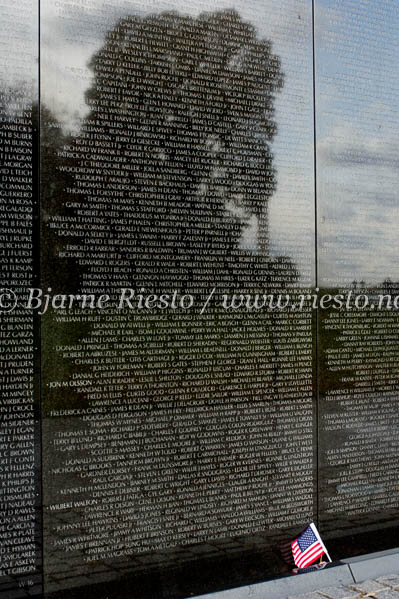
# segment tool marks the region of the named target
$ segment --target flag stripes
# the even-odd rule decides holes
[[[303,552],[302,552],[297,540],[296,540],[291,544],[294,560],[296,565],[300,568],[305,568],[312,563],[322,555],[324,554],[324,550],[320,543],[317,541],[314,543]]]

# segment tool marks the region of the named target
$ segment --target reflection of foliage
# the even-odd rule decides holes
[[[139,255],[147,259],[147,265],[133,264],[130,280],[139,285],[151,279],[153,286],[176,281],[176,273],[185,273],[182,285],[208,283],[210,277],[237,284],[250,267],[254,272],[254,281],[266,283],[268,257],[238,250],[243,228],[251,215],[258,217],[262,242],[267,236],[267,201],[274,191],[276,183],[270,144],[276,130],[273,114],[274,95],[283,85],[279,58],[271,53],[271,42],[257,39],[254,27],[244,22],[235,11],[222,11],[193,18],[172,13],[123,19],[107,36],[104,46],[90,61],[95,77],[86,99],[92,111],[83,123],[80,135],[68,141],[69,157],[63,161],[80,169],[84,159],[100,165],[96,177],[89,177],[91,208],[106,201],[114,216],[108,216],[110,244],[122,259]],[[58,203],[67,185],[64,174],[62,181],[49,186],[48,208],[55,196]],[[130,237],[128,250],[119,242],[118,223],[125,219]],[[59,177],[56,164],[47,156],[47,175]],[[73,186],[76,200],[83,201],[75,177]],[[44,129],[52,120],[50,115],[44,116]],[[56,140],[47,136],[50,146]]]
[[[42,197],[48,248],[56,255],[61,245],[79,249],[68,249],[66,259],[45,257],[45,281],[59,289],[61,282],[70,293],[84,280],[95,290],[125,286],[150,289],[156,293],[187,289],[197,296],[213,288],[264,293],[297,281],[298,273],[288,257],[271,260],[267,253],[267,204],[277,185],[270,144],[276,132],[273,111],[274,97],[284,82],[278,57],[272,54],[270,42],[257,39],[255,29],[230,10],[193,18],[170,13],[143,18],[124,18],[107,36],[104,46],[91,60],[94,78],[86,99],[91,109],[77,136],[63,137],[53,116],[47,111],[42,112],[42,173],[47,183]],[[109,348],[115,363],[115,377],[127,367],[133,391],[166,398],[175,391],[167,373],[173,371],[179,394],[189,381],[190,397],[197,400],[203,392],[203,379],[213,385],[212,396],[222,398],[244,395],[270,400],[282,376],[277,371],[278,340],[274,339],[268,314],[220,314],[210,309],[206,319],[198,317],[185,324],[181,313],[169,314],[161,336],[159,314],[143,314],[135,327],[129,319],[118,332],[112,328],[112,338],[129,334],[129,349]],[[239,249],[242,233],[250,216],[257,219],[259,232],[258,251]],[[65,405],[73,398],[57,389],[46,399],[46,405]],[[81,343],[82,325],[69,323],[68,344]],[[55,339],[63,339],[65,324],[46,319]],[[64,217],[67,221],[67,236],[58,238],[57,231]],[[149,355],[147,343],[155,338],[157,347]],[[102,331],[106,337],[106,315],[101,314]],[[83,235],[79,227],[85,218],[88,224]],[[128,363],[130,349],[134,355],[134,368]],[[71,257],[75,259],[80,268],[70,268]],[[193,387],[198,367],[198,389]],[[120,277],[118,267],[129,270]],[[246,343],[239,343],[239,335],[245,335]],[[155,364],[162,364],[154,378]],[[50,370],[57,367],[49,361]]]

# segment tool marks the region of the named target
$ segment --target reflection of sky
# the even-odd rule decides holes
[[[38,52],[38,5],[37,0],[2,0],[0,7],[1,34],[0,39],[0,91],[5,87],[19,90],[23,89],[27,98],[37,97],[38,66],[37,62]]]
[[[337,3],[328,0],[319,0],[316,15],[317,66],[316,71],[317,92],[318,176],[320,263],[321,282],[334,283],[363,279],[367,282],[379,282],[388,276],[399,281],[399,262],[397,256],[397,238],[399,222],[399,125],[397,115],[399,77],[399,6],[396,2],[384,3],[367,0],[361,3],[345,3],[337,10]]]
[[[399,151],[397,109],[399,54],[398,16],[399,7],[396,2],[382,3],[373,1],[339,3],[335,0],[317,0],[316,7],[318,180],[319,214],[319,271],[322,282],[331,284],[354,280],[379,281],[388,276],[399,281],[399,262],[396,256],[396,225],[399,214]],[[86,66],[91,55],[101,47],[105,33],[121,16],[174,9],[194,15],[225,8],[235,8],[245,20],[251,21],[257,28],[259,36],[272,39],[274,52],[281,56],[286,84],[276,101],[279,132],[273,143],[278,174],[278,188],[270,203],[271,252],[290,255],[301,268],[305,280],[312,264],[313,210],[313,171],[311,9],[311,0],[204,0],[188,3],[181,0],[119,0],[112,1],[90,0],[79,2],[42,0],[42,98],[68,128],[85,114],[84,92],[91,84],[91,73]],[[2,2],[2,14],[20,24],[22,28],[14,43],[15,47],[31,56],[28,40],[35,37],[35,18],[26,10],[27,19],[17,18],[11,0]],[[4,60],[0,66],[2,78],[16,80],[11,63]],[[256,221],[244,240],[248,247],[256,246]],[[24,61],[26,72],[31,72],[35,60]],[[27,8],[33,4],[30,0],[20,0]],[[7,48],[1,47],[0,51],[5,57]],[[26,76],[21,70],[18,78]]]

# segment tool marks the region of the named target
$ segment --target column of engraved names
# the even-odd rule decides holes
[[[142,335],[133,327],[125,326],[124,335],[118,344],[113,341],[115,334],[122,335],[122,330],[115,327],[117,316],[111,317],[109,323],[101,323],[101,328],[96,332],[102,335],[97,346],[92,343],[87,347],[88,353],[92,350],[91,356],[85,359],[93,364],[100,363],[97,374],[103,384],[99,387],[97,378],[97,390],[102,392],[102,397],[112,406],[118,391],[126,391],[120,396],[141,398],[141,402],[152,393],[159,400],[158,391],[161,386],[155,377],[156,373],[161,379],[160,383],[166,387],[168,394],[173,393],[175,385],[169,384],[169,380],[174,378],[181,383],[191,387],[197,393],[201,390],[208,398],[212,391],[226,382],[227,378],[211,370],[212,383],[207,388],[200,379],[201,371],[197,372],[200,376],[196,382],[196,368],[190,368],[190,381],[184,380],[187,376],[187,365],[183,361],[177,362],[173,360],[173,371],[168,369],[169,373],[173,372],[173,376],[165,376],[165,366],[172,366],[170,358],[165,365],[166,356],[162,345],[171,333],[170,328],[172,324],[164,321],[166,328],[164,336],[159,333],[164,318],[159,318],[155,315],[147,325],[147,330],[142,330]],[[134,231],[129,229],[129,223],[130,209],[128,205],[125,209],[125,213],[120,212],[123,208],[123,192],[118,192],[118,188],[129,182],[128,178],[124,183],[122,177],[123,169],[134,170],[134,158],[141,160],[141,153],[146,152],[146,128],[141,125],[136,125],[137,131],[129,132],[128,141],[136,143],[130,143],[131,148],[124,156],[114,150],[120,141],[126,141],[126,137],[122,140],[117,134],[112,138],[115,142],[104,136],[101,140],[98,130],[94,134],[91,122],[88,127],[87,136],[73,151],[79,150],[81,158],[90,156],[94,167],[102,166],[109,169],[111,163],[101,161],[103,147],[109,148],[108,159],[110,153],[114,158],[112,169],[115,186],[110,186],[107,180],[106,192],[107,196],[120,196],[119,202],[115,200],[112,211],[105,205],[96,205],[97,210],[103,208],[107,210],[106,215],[110,218],[118,219],[117,224],[119,233],[115,242],[119,247],[125,245],[132,252],[135,242]],[[94,261],[87,279],[91,281],[90,289],[98,291],[99,287],[98,283],[101,273],[120,272],[123,266],[129,267],[129,260],[124,263],[119,260],[116,267],[115,260],[116,254],[108,251],[101,260],[104,266],[102,270]],[[101,229],[101,215],[95,212],[94,206],[90,206],[90,211],[83,206],[78,212],[79,218],[70,220],[72,226],[77,232],[85,227],[88,220],[99,237],[107,237],[107,233],[101,232],[108,230],[107,224]],[[146,196],[147,207],[153,205],[154,209],[162,207],[162,199],[165,195],[165,183],[157,185],[156,181],[151,184],[144,181],[141,185],[141,193]],[[195,426],[192,431],[191,439],[186,440],[177,435],[176,437],[179,451],[184,451],[185,459],[190,469],[190,461],[193,461],[193,453],[188,448],[192,445],[194,449],[194,454],[201,455],[198,446],[199,442],[195,435],[197,431]],[[94,180],[97,189],[101,188],[101,184],[105,182],[100,172],[94,177],[90,178],[88,171],[83,165],[74,167],[75,172],[79,173],[77,188],[81,187],[85,190],[88,180]],[[202,361],[204,353],[209,347],[210,342],[215,341],[210,334],[207,339],[204,335],[204,329],[198,331],[201,335],[194,347],[198,355],[198,363]],[[173,340],[172,346],[176,349],[183,347],[186,336],[188,346],[193,336],[184,332],[184,317],[174,324],[178,326],[179,338]],[[131,351],[140,341],[145,347],[145,352],[141,352],[141,364],[140,360],[140,350],[136,348],[138,359],[134,361],[134,356],[129,356],[127,350],[118,358],[119,347],[130,342]],[[136,266],[143,266],[146,270],[146,275],[151,282],[150,274],[155,270],[152,268],[155,255],[146,260],[146,254],[140,262],[140,256],[138,252],[135,262]],[[156,244],[158,232],[152,233],[152,227],[144,222],[142,224],[143,240],[150,246],[153,239]],[[107,503],[115,504],[116,516],[121,517],[120,490],[115,492],[118,488],[117,484]],[[178,470],[180,465],[178,461],[172,462],[172,458],[177,451],[168,435],[169,450],[168,452],[168,443],[160,448],[168,457]],[[123,462],[125,470],[141,462],[129,447],[128,462]],[[144,497],[151,483],[148,479],[148,471],[144,469],[140,478],[144,479],[145,486],[141,485],[141,493]],[[146,513],[146,509],[150,510],[150,505],[147,509],[142,499],[140,513],[140,520],[147,529],[148,525]],[[180,427],[188,434],[193,423],[192,419],[185,420],[181,417]],[[131,362],[134,362],[136,376],[141,376],[140,382],[144,389],[137,388],[137,382],[131,377]],[[153,530],[152,536],[161,544],[162,539],[157,539],[157,533],[163,528],[154,520],[152,524]],[[106,358],[96,358],[93,354],[93,350],[98,348],[103,351],[108,350]],[[129,114],[128,110],[119,114],[113,115],[115,125],[119,120],[123,121]],[[151,153],[146,159],[146,166],[147,170],[154,163],[154,169],[158,162],[151,157]],[[169,475],[168,469],[164,467],[160,472],[164,471],[163,485],[159,485],[159,494]],[[190,398],[193,391],[188,391],[184,395],[179,388],[179,399],[184,400]],[[193,489],[186,492],[183,488],[180,492],[180,500],[189,494],[194,498]],[[209,360],[208,369],[202,368],[202,374],[209,371],[209,365],[217,367],[217,360]],[[113,547],[104,541],[105,551],[112,557]],[[185,181],[176,179],[173,184],[175,188],[184,187]],[[191,534],[192,540],[196,540],[192,533],[194,528],[186,523],[186,534]],[[157,428],[162,430],[171,418],[169,414],[169,420],[163,421],[159,415],[160,422]],[[174,494],[182,485],[175,475],[174,488]],[[128,423],[126,418],[122,427],[129,437]],[[151,447],[157,452],[156,439],[151,439]],[[98,394],[88,393],[89,399],[95,399]],[[137,533],[145,536],[145,531],[141,531],[139,523]],[[154,187],[159,195],[154,203]],[[112,237],[108,236],[108,248],[113,242]],[[133,523],[129,522],[123,526],[128,530]],[[133,515],[137,517],[137,507],[133,507]],[[85,247],[90,251],[98,240],[94,240],[92,247]],[[171,494],[165,494],[168,500],[172,502]],[[184,527],[179,527],[182,540]],[[192,475],[189,482],[193,488],[194,483]],[[73,547],[68,538],[68,546],[72,551]],[[106,55],[103,59],[105,65],[109,59]],[[96,470],[96,462],[93,458],[93,470]],[[180,507],[172,503],[175,512]],[[179,270],[174,274],[179,281]],[[112,106],[112,93],[108,104]],[[54,228],[57,229],[57,222],[54,218]],[[132,548],[128,545],[126,552],[130,552]],[[103,97],[103,105],[109,100]],[[158,468],[154,463],[154,471],[158,472]],[[133,548],[138,540],[132,540]],[[219,439],[217,447],[222,450]],[[144,549],[148,550],[148,546],[144,542]],[[115,194],[109,190],[115,187]],[[218,535],[225,535],[223,529]],[[112,428],[112,434],[116,434],[116,430]],[[172,166],[170,176],[174,175]],[[144,408],[149,411],[148,406],[144,404]],[[104,364],[108,359],[109,367]],[[130,501],[134,500],[134,495],[130,497]],[[59,509],[65,509],[61,503]],[[208,513],[208,517],[211,525],[211,517]],[[92,528],[88,538],[89,540],[93,530]],[[126,285],[127,279],[121,283]],[[111,335],[107,335],[107,327]],[[154,336],[154,328],[158,333]],[[105,537],[110,533],[106,530]],[[135,326],[140,327],[139,321]],[[140,137],[144,138],[140,144]],[[175,211],[178,215],[178,206]],[[118,283],[112,280],[113,285]],[[127,155],[130,160],[125,160]],[[118,543],[117,538],[113,543]],[[211,268],[208,274],[212,274]],[[138,412],[136,407],[134,414]],[[151,427],[156,426],[152,422]],[[93,513],[92,520],[94,519],[94,509]]]
[[[323,408],[322,413],[323,440],[322,459],[326,474],[322,489],[322,503],[326,525],[336,531],[336,518],[340,515],[343,526],[360,526],[397,518],[398,503],[394,484],[397,477],[397,456],[395,392],[397,388],[397,345],[395,339],[397,316],[394,311],[385,309],[377,311],[377,295],[384,292],[382,279],[396,261],[391,252],[390,237],[397,221],[394,206],[389,200],[397,178],[390,154],[382,149],[390,147],[392,136],[397,127],[395,94],[399,83],[392,77],[389,86],[384,85],[395,63],[395,46],[390,40],[396,38],[399,24],[397,7],[385,2],[375,7],[371,2],[342,4],[334,1],[325,11],[325,29],[321,37],[323,50],[334,58],[335,69],[332,76],[326,65],[319,68],[320,93],[319,106],[332,102],[325,111],[324,127],[331,132],[329,155],[325,143],[320,144],[321,175],[324,191],[334,188],[335,206],[326,202],[321,206],[322,219],[320,256],[324,263],[335,261],[337,274],[321,271],[326,286],[339,287],[338,291],[356,296],[368,295],[374,305],[363,313],[353,307],[343,309],[340,313],[323,315],[321,322],[321,336],[325,338],[322,360],[324,373],[322,377]],[[349,204],[353,217],[344,225],[342,215]],[[339,226],[341,242],[337,243],[334,237]],[[333,97],[330,92],[331,84],[335,87]],[[353,142],[347,144],[348,135]],[[352,127],[348,134],[347,123]]]
[[[154,311],[55,314],[56,338],[66,338],[54,346],[54,361],[49,372],[47,403],[52,430],[46,457],[54,484],[48,497],[49,543],[58,550],[52,558],[64,559],[65,552],[85,552],[87,561],[253,532],[285,525],[285,515],[279,507],[287,480],[297,490],[304,487],[303,474],[294,467],[298,458],[297,444],[288,451],[283,440],[295,429],[293,444],[303,436],[301,447],[309,454],[311,425],[310,355],[309,316],[284,317],[273,324],[267,314],[257,318],[240,313],[205,314],[199,319],[173,308],[170,312]],[[216,279],[231,285],[232,274],[215,268],[220,256],[229,260],[227,242],[216,240],[212,260],[203,252],[198,233],[186,232],[192,247],[181,252],[180,265],[173,254],[178,236],[185,232],[187,208],[179,197],[187,186],[184,149],[192,132],[174,134],[174,122],[179,120],[179,106],[159,99],[158,76],[146,68],[144,94],[149,110],[133,120],[139,101],[134,88],[123,84],[131,63],[116,72],[112,68],[114,57],[110,49],[97,58],[98,85],[87,98],[94,115],[84,121],[79,135],[57,150],[58,174],[69,178],[62,197],[62,214],[53,209],[48,223],[56,241],[63,245],[57,257],[75,264],[81,277],[83,292],[106,293],[132,284],[146,292],[160,280],[159,263],[164,267],[168,292],[171,278],[176,286],[187,284],[187,270],[198,270],[193,291],[200,295]],[[191,105],[203,110],[203,123],[196,133],[205,145],[205,176],[198,189],[220,193],[219,140],[208,133],[217,123],[207,122],[206,110],[201,106],[200,94],[211,92],[205,62],[189,96]],[[249,174],[241,174],[241,192],[256,194],[256,188]],[[115,39],[114,53],[127,26],[119,26],[108,35],[109,45]],[[151,46],[164,50],[166,33],[152,33]],[[213,216],[210,209],[196,229],[206,231]],[[79,525],[61,523],[64,515],[71,510]],[[79,336],[78,324],[91,324],[85,337]],[[307,477],[312,476],[308,457],[302,462]],[[295,508],[294,489],[287,504],[290,511]],[[169,69],[179,57],[170,57],[165,61]],[[276,343],[281,367],[276,373]],[[194,254],[204,257],[200,270]],[[300,502],[309,500],[309,495],[301,491]],[[161,120],[153,136],[154,117]],[[301,429],[297,425],[298,406],[301,411]],[[247,144],[244,132],[236,138]],[[62,392],[65,404],[56,406]],[[273,284],[278,288],[281,283],[277,276]],[[176,152],[179,160],[169,160]],[[269,331],[275,326],[274,340]],[[236,105],[242,100],[237,92]]]
[[[272,228],[269,249],[272,255],[289,256],[299,275],[296,289],[288,288],[293,304],[298,300],[297,294],[311,294],[314,257],[313,241],[314,201],[313,145],[312,76],[312,16],[310,6],[305,2],[294,3],[287,1],[276,4],[273,8],[276,15],[276,38],[284,41],[281,45],[281,56],[284,66],[285,86],[277,107],[278,134],[275,146],[278,175],[277,197],[272,199],[271,214],[271,225],[275,217],[279,225]],[[314,418],[312,379],[312,320],[310,306],[306,303],[301,312],[295,315],[283,312],[274,318],[273,331],[277,342],[275,347],[277,364],[274,374],[274,382],[277,412],[276,425],[269,448],[276,455],[267,524],[271,529],[283,529],[288,526],[300,527],[313,518],[314,510],[313,468]],[[279,276],[271,278],[271,287],[275,294],[281,293],[284,282],[284,269]],[[274,200],[279,209],[274,212]]]
[[[1,148],[0,152],[1,188],[0,209],[2,216],[2,226],[0,232],[0,252],[2,257],[1,276],[2,297],[5,304],[0,334],[1,406],[0,454],[2,459],[0,501],[1,508],[0,531],[1,549],[0,560],[0,575],[20,575],[34,572],[36,568],[35,509],[35,438],[33,370],[34,362],[34,331],[32,314],[22,308],[27,299],[28,288],[34,284],[32,242],[33,216],[34,208],[32,174],[32,112],[24,90],[4,89],[0,91],[1,122],[0,127]],[[7,288],[16,296],[8,296]],[[12,307],[18,301],[19,305]]]
[[[326,395],[327,408],[323,418],[323,426],[329,435],[340,435],[342,439],[339,445],[325,450],[329,473],[328,485],[333,484],[339,491],[325,498],[326,513],[331,515],[344,512],[358,521],[361,514],[372,514],[384,508],[384,512],[391,517],[397,513],[398,502],[396,489],[397,473],[397,441],[393,432],[398,417],[395,403],[397,380],[397,364],[398,356],[396,340],[397,315],[384,309],[383,313],[354,314],[346,318],[346,323],[336,314],[330,315],[323,328],[326,334],[339,330],[338,346],[326,348],[325,368],[333,374],[337,384]],[[381,443],[381,438],[389,441]],[[367,522],[368,518],[364,516],[363,521]],[[367,475],[364,469],[367,463]],[[343,437],[342,430],[347,431]]]
[[[32,100],[36,71],[34,64],[37,47],[34,37],[36,12],[31,0],[22,0],[18,6],[7,0],[1,6],[3,35],[0,47],[0,212],[1,216],[0,239],[0,286],[2,290],[2,305],[0,337],[0,420],[1,424],[0,433],[0,581],[5,584],[6,592],[14,593],[14,586],[30,586],[33,594],[40,592],[32,576],[38,563],[36,515],[35,452],[34,390],[33,382],[34,336],[32,315],[22,308],[27,296],[27,289],[34,283],[32,238],[34,203],[32,172],[33,131]],[[18,299],[19,305],[12,309]]]

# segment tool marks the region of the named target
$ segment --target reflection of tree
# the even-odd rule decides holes
[[[118,244],[117,221],[129,211],[127,228],[134,240],[128,252],[156,257],[156,268],[145,267],[147,273],[152,270],[152,283],[173,281],[177,270],[186,273],[186,283],[194,284],[204,280],[204,267],[211,271],[213,280],[222,272],[225,280],[239,282],[241,273],[252,268],[256,279],[264,281],[267,268],[267,203],[275,188],[276,182],[270,143],[276,130],[273,114],[274,93],[283,86],[279,57],[272,54],[270,41],[257,39],[254,27],[244,22],[234,10],[203,14],[198,19],[170,12],[145,18],[131,17],[123,19],[107,36],[104,46],[91,60],[94,77],[93,85],[86,95],[91,112],[84,122],[80,135],[69,141],[69,164],[82,165],[82,160],[72,156],[85,154],[84,158],[97,163],[107,155],[109,162],[97,181],[93,178],[90,192],[96,202],[107,201],[115,216],[109,218],[109,234],[114,241],[114,247],[122,257],[126,251]],[[262,257],[238,249],[242,232],[249,216],[257,216]],[[142,283],[140,268],[137,264],[130,280]],[[60,177],[50,160],[47,175]],[[47,135],[50,147],[53,140]]]
[[[42,119],[46,185],[50,193],[44,197],[44,209],[48,211],[53,238],[48,245],[57,251],[56,242],[75,249],[64,252],[86,262],[80,273],[96,292],[100,286],[118,287],[119,267],[128,265],[127,286],[168,292],[173,289],[208,292],[214,287],[265,292],[293,283],[299,275],[289,258],[269,259],[267,221],[268,201],[277,186],[270,144],[277,130],[273,115],[274,97],[283,82],[279,58],[271,53],[271,43],[257,38],[254,27],[242,21],[235,11],[224,11],[193,18],[170,13],[143,18],[124,18],[107,36],[103,48],[92,58],[93,84],[86,97],[91,110],[77,136],[62,140],[50,113]],[[233,504],[232,481],[246,476],[225,471],[224,452],[231,454],[237,467],[250,461],[263,490],[248,489],[255,506],[258,493],[262,493],[262,511],[268,503],[268,479],[283,466],[283,456],[265,456],[265,448],[279,433],[286,412],[280,412],[278,390],[285,382],[279,369],[279,348],[287,341],[287,327],[296,332],[295,323],[288,322],[283,338],[277,339],[278,319],[265,313],[221,313],[211,308],[204,318],[171,310],[165,313],[129,314],[124,323],[106,312],[96,323],[96,334],[102,325],[109,347],[106,357],[123,395],[146,407],[169,401],[196,402],[199,416],[208,400],[221,411],[214,413],[218,428],[213,440],[206,430],[190,432],[198,457],[188,457],[199,473],[210,470],[205,457],[212,451],[214,477],[227,480],[220,489],[221,504]],[[81,323],[67,327],[48,320],[49,333],[63,345],[82,345],[89,358],[94,335],[83,333]],[[243,230],[250,217],[258,220],[258,252],[240,249]],[[46,407],[71,404],[71,390],[65,386],[64,394],[47,392]],[[191,431],[193,421],[176,418],[176,444],[183,457],[188,452],[179,436],[179,426]],[[92,390],[100,394],[105,374],[93,360]],[[237,448],[229,418],[237,415],[245,446]],[[258,404],[257,409],[239,412],[238,408],[251,399]],[[66,218],[65,238],[57,239],[57,228],[65,223],[52,215]],[[83,218],[94,226],[81,237],[79,228]],[[50,365],[59,378],[60,366],[47,351]],[[65,279],[57,267],[46,277]],[[51,148],[58,145],[59,152],[51,159]],[[221,452],[211,448],[219,442]],[[128,350],[121,349],[128,339]]]

